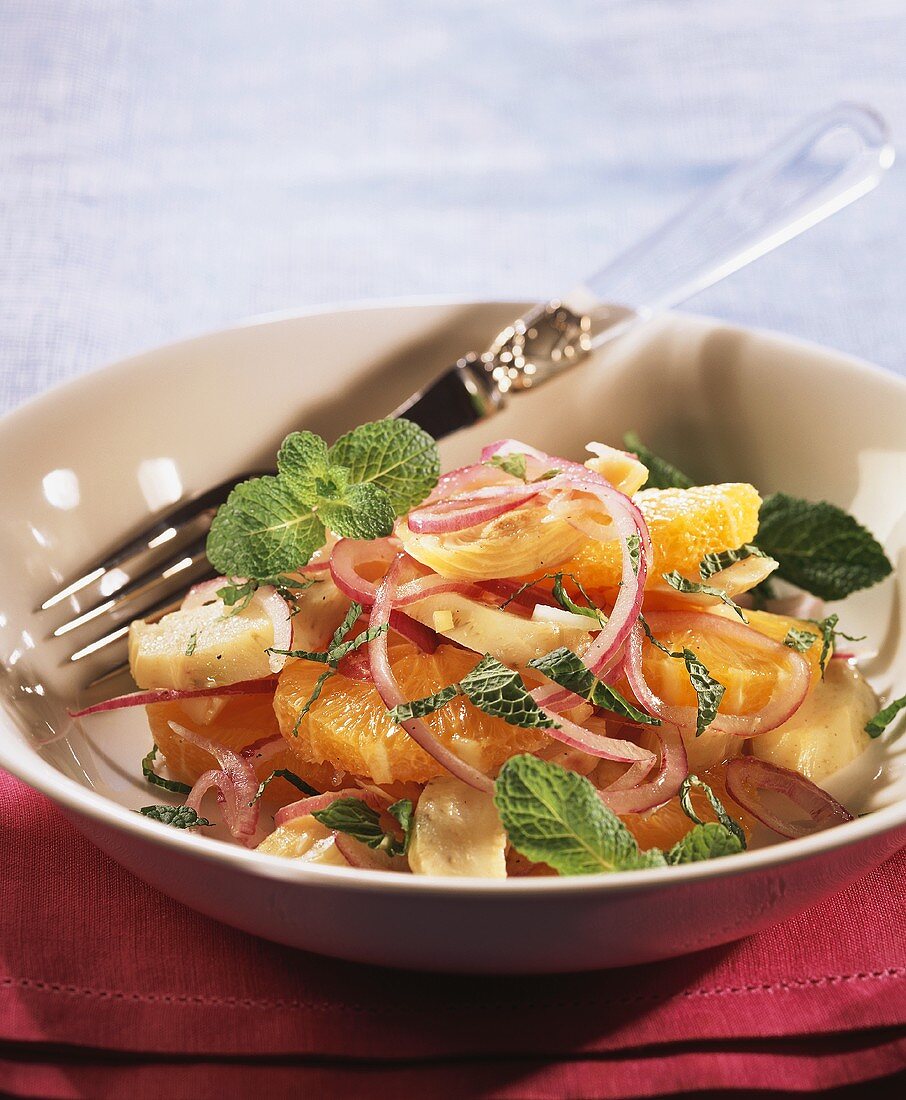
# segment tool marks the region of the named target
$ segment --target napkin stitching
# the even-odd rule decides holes
[[[198,994],[160,994],[97,989],[8,976],[0,979],[0,987],[13,988],[63,995],[164,1004],[191,1004],[222,1007],[270,1009],[312,1009],[366,1012],[377,1011],[362,1005],[321,1003],[278,999],[274,1000],[230,997]],[[891,967],[883,970],[836,974],[813,977],[780,979],[774,982],[755,983],[738,986],[720,986],[681,991],[682,997],[734,995],[813,987],[846,982],[882,980],[906,976],[906,967]],[[619,1003],[641,1003],[661,1000],[660,995],[621,996]],[[568,1002],[574,1007],[583,1004],[603,1005],[600,1001]]]

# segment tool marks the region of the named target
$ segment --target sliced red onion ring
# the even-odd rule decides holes
[[[514,484],[514,477],[499,468],[487,465],[482,462],[453,470],[441,477],[425,503],[429,504],[455,496],[472,493],[483,488]]]
[[[597,733],[569,720],[556,710],[551,709],[545,702],[545,692],[551,697],[562,695],[561,689],[543,687],[530,693],[544,712],[557,723],[557,727],[544,730],[549,736],[571,747],[602,759],[646,766],[646,773],[653,766],[655,759],[654,754],[630,741],[611,737]]]
[[[481,460],[484,464],[496,457],[505,457],[518,454],[526,457],[526,474],[529,481],[534,481],[554,469],[562,471],[574,470],[589,472],[584,466],[575,462],[547,454],[534,447],[514,439],[504,439],[486,446],[481,453]]]
[[[256,741],[244,747],[240,753],[243,758],[251,762],[253,766],[270,761],[282,752],[287,746],[281,734],[275,734]]]
[[[216,759],[227,782],[216,781],[225,800],[224,813],[226,821],[232,835],[248,846],[254,846],[254,838],[259,812],[258,803],[254,801],[258,786],[258,779],[250,760],[223,745],[202,736],[193,730],[171,721],[168,725],[176,734],[205,751]],[[198,809],[194,803],[192,809]]]
[[[420,747],[452,774],[469,785],[488,793],[494,792],[494,785],[490,778],[466,763],[439,741],[421,719],[413,718],[402,723],[403,727]],[[407,701],[392,670],[389,658],[386,631],[369,643],[369,650],[372,674],[377,689],[385,705],[390,709]],[[401,553],[394,561],[380,585],[368,624],[373,630],[388,623],[394,600],[398,575],[407,556]]]
[[[69,710],[67,714],[74,719],[103,712],[139,706],[146,706],[158,703],[209,697],[262,694],[272,693],[276,687],[276,679],[269,677],[207,688],[189,689],[177,689],[163,688],[143,690],[122,695],[109,699],[79,710]]]
[[[614,785],[599,792],[600,799],[616,814],[646,813],[667,802],[678,793],[687,774],[687,755],[679,727],[666,723],[658,727],[651,727],[661,742],[659,767],[654,777],[647,782],[639,783],[629,789],[620,789]],[[626,780],[632,768],[618,782]]]
[[[542,486],[523,485],[486,487],[469,496],[453,497],[420,507],[409,513],[407,523],[410,530],[418,534],[447,534],[469,529],[486,523],[519,507],[538,496]]]
[[[690,629],[704,636],[711,634],[743,652],[755,650],[787,669],[787,681],[780,685],[764,708],[750,715],[734,715],[719,712],[708,729],[741,737],[749,737],[775,729],[795,713],[807,695],[811,676],[810,666],[803,656],[792,649],[761,634],[749,626],[716,614],[688,612],[654,612],[645,616],[654,634],[674,635]],[[670,705],[657,696],[645,679],[642,660],[643,634],[641,625],[635,625],[626,650],[624,668],[630,686],[637,699],[650,713],[685,730],[694,730],[696,726],[696,710],[692,707]]]
[[[520,591],[524,587],[518,582],[506,579],[500,579],[476,582],[476,588],[506,602],[510,601],[515,604],[531,611],[538,604],[555,608],[560,606],[549,591],[535,585]]]
[[[332,579],[337,588],[350,599],[368,608],[373,605],[377,588],[376,584],[363,578],[358,571],[359,566],[377,563],[387,568],[400,551],[394,540],[388,538],[372,540],[340,539],[331,552],[329,564]]]
[[[734,800],[767,827],[787,838],[799,838],[853,820],[853,816],[827,792],[796,772],[755,757],[734,757],[726,766],[726,779],[727,791]],[[783,795],[808,816],[808,824],[783,819],[767,806],[763,796],[765,792]]]
[[[367,870],[386,872],[405,872],[408,868],[407,861],[401,856],[390,857],[386,852],[373,849],[346,834],[334,831],[334,842],[338,851],[342,854],[351,867]]]

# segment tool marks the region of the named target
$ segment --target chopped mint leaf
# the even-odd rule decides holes
[[[630,558],[630,562],[634,575],[638,576],[641,560],[641,537],[637,532],[628,537],[627,542],[627,547]]]
[[[403,419],[386,419],[362,425],[340,438],[329,451],[330,464],[346,467],[354,484],[374,486],[383,491],[396,515],[402,515],[421,503],[437,483],[440,471],[440,459],[436,441],[413,422]]]
[[[523,481],[527,481],[527,468],[526,455],[522,453],[517,453],[504,456],[502,455],[496,455],[489,459],[486,464],[502,469],[505,472]]]
[[[626,450],[636,455],[639,459],[649,470],[649,477],[646,487],[662,489],[674,487],[684,489],[692,487],[694,483],[690,478],[670,463],[649,450],[633,430],[624,435],[623,440]]]
[[[881,709],[864,727],[865,732],[873,739],[879,737],[895,718],[899,712],[906,708],[906,696],[902,696]]]
[[[651,725],[661,725],[660,720],[638,709],[613,688],[602,682],[588,669],[577,655],[566,647],[561,647],[541,657],[530,660],[527,665],[539,671],[559,685],[599,707],[634,722]]]
[[[711,787],[695,775],[691,774],[683,782],[679,794],[681,807],[688,817],[696,824],[701,825],[706,824],[696,813],[691,800],[691,789],[694,785],[702,790],[714,810],[720,824],[734,835],[738,840],[742,848],[746,847],[745,833],[741,826],[731,817],[720,800],[714,793]]]
[[[696,737],[701,736],[715,719],[722,698],[725,692],[725,687],[711,676],[708,669],[691,650],[684,648],[681,655],[685,663],[686,669],[698,700],[696,728]]]
[[[359,633],[355,638],[332,647],[327,656],[328,664],[336,667],[342,659],[350,653],[360,648],[382,634],[386,633],[389,628],[388,624],[384,624],[377,627],[369,627]]]
[[[574,602],[565,589],[563,583],[564,574],[559,572],[552,575],[554,580],[552,595],[562,609],[572,613],[582,615],[593,619],[601,625],[607,620],[593,602],[577,578],[572,574],[566,574],[573,582],[588,606],[584,607]]]
[[[141,763],[142,774],[148,783],[162,788],[174,793],[183,793],[188,794],[191,790],[191,786],[179,781],[166,779],[156,774],[153,766],[159,750],[157,744],[153,743],[152,748],[143,759]]]
[[[825,600],[840,600],[856,591],[876,584],[892,571],[892,566],[881,546],[869,531],[844,510],[828,502],[811,502],[782,493],[775,493],[764,499],[760,509],[758,543],[761,549],[779,561],[778,576]]]
[[[268,785],[276,778],[284,778],[304,794],[314,797],[320,793],[293,772],[287,769],[281,768],[274,771],[260,782],[256,793],[252,801],[249,805],[253,806],[262,796]]]
[[[745,848],[739,837],[722,824],[714,822],[702,824],[698,824],[667,852],[666,861],[669,865],[675,865],[711,859],[739,853]]]
[[[640,616],[639,620],[649,641],[670,658],[683,660],[692,685],[697,697],[696,736],[700,736],[714,720],[726,688],[711,676],[709,671],[693,651],[686,648],[680,651],[672,651],[655,637],[644,617]]]
[[[259,582],[255,580],[249,580],[242,583],[231,582],[216,591],[216,595],[220,598],[226,607],[231,609],[231,613],[238,613],[244,610],[249,605],[259,586]]]
[[[400,724],[412,718],[422,718],[436,711],[460,694],[460,684],[452,684],[431,695],[397,705],[389,711],[391,718],[396,722]]]
[[[410,845],[412,830],[414,822],[414,807],[412,801],[408,799],[402,799],[389,806],[387,812],[397,820],[403,832],[402,854],[407,854]]]
[[[180,829],[189,829],[201,826],[211,826],[212,822],[198,815],[195,810],[186,806],[152,805],[140,808],[137,812],[145,816]]]
[[[852,636],[836,629],[840,617],[834,613],[821,620],[807,620],[815,625],[818,629],[822,638],[822,649],[819,660],[821,671],[823,676],[829,659],[836,644],[836,640],[838,636],[851,641],[859,641],[864,640],[864,636]]]
[[[412,803],[408,799],[396,803],[389,810],[404,828],[404,840],[400,841],[384,831],[380,823],[380,814],[361,799],[353,798],[336,799],[325,810],[313,811],[312,816],[328,828],[345,834],[375,850],[381,850],[392,856],[403,854],[408,847],[409,835],[404,820],[411,827]]]
[[[487,654],[462,680],[459,685],[460,691],[479,709],[510,724],[525,728],[558,728],[556,723],[541,710],[526,690],[519,674]]]
[[[335,673],[334,668],[327,668],[318,678],[313,686],[311,694],[297,716],[292,732],[292,736],[297,736],[302,719],[307,715],[311,708],[318,699],[325,684]]]
[[[191,632],[185,651],[185,656],[190,657],[193,655],[196,649],[198,637],[198,630]]]
[[[342,643],[346,636],[363,612],[363,607],[360,603],[353,601],[347,610],[341,623],[334,632],[328,647],[328,651],[333,649],[337,646]]]
[[[641,852],[632,834],[616,815],[604,805],[590,781],[574,772],[527,754],[512,756],[503,766],[496,780],[494,800],[511,845],[530,860],[546,864],[561,874],[586,874],[637,869],[663,862],[663,856]]]
[[[791,627],[784,638],[784,645],[800,653],[807,652],[817,640],[819,635],[812,631]]]
[[[744,623],[748,622],[741,608],[720,588],[703,583],[689,580],[675,570],[661,575],[670,587],[683,594],[700,594],[715,597],[735,612]]]
[[[754,556],[763,558],[768,556],[758,546],[747,544],[735,550],[729,550],[718,553],[706,554],[699,565],[699,572],[702,580],[705,581],[715,574],[723,571],[738,562]]]

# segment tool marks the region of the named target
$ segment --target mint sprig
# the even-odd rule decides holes
[[[685,594],[700,594],[718,598],[724,604],[733,610],[744,623],[748,622],[742,609],[720,588],[701,582],[691,581],[675,570],[670,572],[662,574],[663,579],[676,591]]]
[[[327,528],[344,538],[373,539],[391,534],[394,518],[420,503],[436,483],[439,472],[439,457],[435,441],[418,426],[407,420],[384,420],[362,425],[341,438],[331,449],[322,438],[309,431],[291,433],[284,441],[277,455],[277,474],[252,479],[237,486],[215,516],[207,541],[207,555],[214,567],[224,575],[255,579],[268,578],[302,567],[325,542]]]
[[[381,826],[379,813],[360,799],[354,798],[337,799],[324,809],[311,813],[314,818],[329,829],[346,834],[373,849],[383,851],[390,857],[407,853],[410,844],[413,816],[413,803],[406,798],[389,805],[387,812],[397,820],[403,832],[402,840],[385,831]]]
[[[866,723],[864,730],[873,739],[879,737],[895,718],[906,706],[906,695],[893,701],[882,709]]]
[[[616,690],[597,678],[584,664],[577,654],[566,647],[560,647],[541,657],[530,660],[527,664],[558,684],[596,706],[633,722],[649,725],[661,725],[661,720],[640,710],[627,700]]]
[[[780,563],[776,575],[824,600],[840,600],[856,591],[872,586],[890,574],[892,566],[881,546],[871,533],[853,517],[837,506],[828,502],[811,502],[782,493],[773,493],[762,502],[759,519],[758,544],[761,549]]]
[[[189,829],[204,826],[212,826],[212,822],[198,815],[195,810],[186,806],[152,805],[140,808],[137,812],[147,817],[178,829]]]

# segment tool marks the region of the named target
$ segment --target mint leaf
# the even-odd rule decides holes
[[[670,658],[683,660],[692,685],[697,697],[697,713],[696,736],[700,736],[714,720],[721,700],[726,690],[724,686],[711,677],[708,669],[692,650],[685,648],[681,651],[672,651],[654,636],[646,620],[640,615],[639,620],[649,641]]]
[[[309,431],[292,432],[285,438],[278,451],[277,460],[278,474],[285,487],[299,503],[311,509],[317,504],[325,484],[330,482],[330,464],[326,442],[321,437]]]
[[[746,848],[746,839],[744,830],[728,813],[720,800],[714,793],[711,787],[694,774],[690,774],[682,783],[679,796],[681,807],[688,817],[695,823],[701,825],[706,824],[696,813],[691,801],[691,789],[694,785],[702,790],[714,810],[720,824],[734,835],[740,843],[742,848]]]
[[[902,696],[881,709],[864,727],[865,732],[873,739],[879,737],[894,719],[900,711],[906,708],[906,696]]]
[[[347,610],[341,623],[334,632],[328,647],[328,652],[342,643],[346,636],[363,612],[363,605],[355,601],[353,601]]]
[[[721,572],[736,563],[753,556],[763,558],[768,556],[758,546],[747,544],[735,550],[729,550],[718,553],[706,554],[699,565],[699,572],[702,580],[706,581],[716,573]]]
[[[791,627],[785,636],[783,644],[797,652],[802,653],[807,652],[817,640],[819,635],[812,631]]]
[[[256,793],[252,801],[249,805],[253,806],[262,796],[268,785],[276,778],[284,778],[304,794],[311,797],[315,796],[320,793],[294,773],[287,769],[277,769],[260,782]]]
[[[439,709],[461,693],[459,684],[452,684],[431,695],[397,705],[389,711],[391,718],[396,722],[401,724],[406,721],[413,718],[423,718]]]
[[[413,422],[403,419],[386,419],[362,425],[340,438],[329,451],[330,464],[345,466],[349,470],[351,482],[360,485],[372,485],[383,491],[396,515],[402,515],[421,503],[437,483],[440,470],[440,459],[436,441]]]
[[[745,849],[738,836],[720,823],[711,822],[697,825],[671,848],[666,855],[666,862],[670,865],[674,865],[705,860],[738,853]]]
[[[637,532],[628,537],[627,542],[627,547],[630,558],[630,562],[634,575],[638,576],[641,560],[641,537]]]
[[[137,812],[145,816],[176,828],[183,829],[189,829],[201,826],[211,826],[212,822],[198,815],[195,810],[186,806],[153,805],[140,808]]]
[[[748,622],[741,608],[721,589],[704,583],[692,581],[683,576],[676,570],[662,574],[663,579],[678,592],[686,594],[702,594],[718,598],[723,603],[734,611],[744,623]]]
[[[556,723],[544,713],[527,692],[519,675],[487,654],[459,683],[459,690],[479,709],[510,724],[524,728],[558,728]]]
[[[216,591],[216,596],[220,598],[226,608],[230,608],[232,613],[239,613],[247,608],[260,585],[259,580],[248,580],[241,583],[231,582]]]
[[[526,455],[522,453],[516,453],[505,456],[495,455],[485,463],[485,464],[499,468],[513,476],[527,482],[527,468]]]
[[[599,707],[634,722],[651,725],[661,725],[660,720],[638,709],[617,691],[601,681],[588,669],[577,655],[566,647],[561,647],[541,657],[530,660],[527,665],[539,671],[559,685]]]
[[[143,759],[141,763],[142,774],[148,783],[162,788],[174,793],[181,793],[188,794],[191,790],[191,786],[179,781],[166,779],[156,774],[154,770],[153,765],[158,753],[158,746],[154,743],[151,750]]]
[[[656,455],[645,446],[633,430],[625,434],[623,438],[624,446],[626,450],[636,455],[639,459],[649,470],[649,477],[646,487],[662,489],[674,487],[685,489],[692,487],[694,483],[688,476],[664,459]]]
[[[834,613],[821,620],[807,620],[817,627],[822,639],[822,649],[819,659],[820,668],[823,676],[826,669],[827,663],[836,644],[836,640],[838,636],[851,641],[859,641],[864,640],[864,636],[852,636],[836,629],[840,617]]]
[[[840,600],[858,590],[872,586],[891,573],[892,566],[881,546],[866,528],[844,510],[828,502],[811,502],[782,493],[773,493],[761,504],[758,543],[762,550],[779,561],[778,576],[825,600]]]
[[[708,669],[691,650],[684,648],[681,655],[685,663],[686,669],[698,700],[696,728],[696,737],[701,736],[714,720],[717,714],[720,703],[726,688],[711,676]]]
[[[190,657],[194,654],[197,646],[198,634],[198,630],[192,632],[188,640],[185,651],[185,656]]]
[[[373,484],[353,484],[337,490],[336,498],[321,498],[318,507],[318,515],[327,527],[342,537],[367,540],[384,537],[392,533],[395,513],[388,496],[384,490]]]
[[[397,820],[403,832],[403,841],[402,854],[407,853],[410,845],[412,830],[414,822],[414,809],[413,802],[408,799],[402,799],[390,805],[387,812]]]
[[[344,833],[373,849],[385,851],[389,856],[400,855],[408,849],[412,815],[412,803],[408,799],[398,802],[388,809],[404,828],[404,840],[400,841],[384,831],[380,823],[380,814],[361,799],[353,798],[337,799],[324,809],[312,812],[312,817],[331,830]]]
[[[302,720],[309,712],[311,708],[319,697],[325,684],[335,673],[334,668],[329,668],[318,677],[313,686],[312,691],[308,699],[301,709],[297,717],[292,730],[292,735],[297,738],[300,725]]]
[[[603,615],[595,605],[577,578],[571,574],[567,574],[573,582],[588,606],[584,607],[575,603],[566,591],[563,584],[563,573],[553,574],[554,582],[552,589],[552,595],[562,609],[567,611],[594,619],[600,626],[604,620]]]
[[[510,842],[515,849],[530,860],[546,864],[561,874],[587,874],[635,869],[663,862],[663,856],[642,853],[628,828],[604,805],[590,781],[576,773],[526,754],[510,757],[503,766],[495,783],[494,801]]]
[[[293,570],[307,563],[314,552],[324,544],[326,536],[324,525],[309,507],[281,477],[268,475],[241,483],[230,494],[215,516],[207,540],[207,555],[215,569],[224,574],[245,577],[260,577]]]

